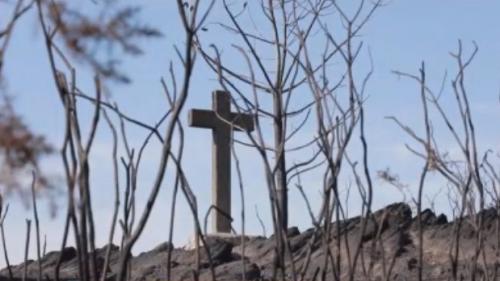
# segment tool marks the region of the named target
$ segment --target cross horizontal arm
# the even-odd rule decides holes
[[[249,114],[245,114],[231,113],[231,121],[234,125],[236,130],[240,131],[242,129],[247,130],[245,131],[252,132],[254,129],[254,124],[253,115]]]
[[[195,127],[208,128],[215,128],[217,124],[218,120],[213,111],[207,110],[195,109],[193,109],[189,111],[188,120],[189,126]]]
[[[194,127],[209,128],[214,128],[219,125],[223,124],[230,126],[229,122],[234,125],[234,130],[239,131],[242,129],[250,132],[254,130],[253,115],[249,114],[230,113],[230,117],[229,120],[222,120],[214,113],[216,112],[209,110],[193,109],[189,111],[188,121],[190,126]]]

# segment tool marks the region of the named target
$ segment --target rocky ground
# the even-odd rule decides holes
[[[354,280],[417,280],[418,266],[418,224],[408,205],[401,203],[390,205],[374,214],[373,219],[368,222],[362,232],[362,220],[358,217],[330,225],[332,229],[329,241],[312,228],[301,233],[297,228],[289,228],[288,233],[289,248],[291,252],[287,256],[288,272],[297,272],[297,280],[323,280],[335,280],[332,262],[340,254],[340,273],[334,273],[344,280],[349,280],[349,271],[355,259],[357,264],[354,271]],[[270,237],[247,237],[243,247],[241,238],[225,238],[209,237],[207,241],[208,249],[212,257],[211,261],[217,280],[243,280],[243,272],[246,280],[271,280],[273,275],[273,263],[274,239]],[[427,209],[422,213],[424,250],[423,280],[452,280],[453,271],[450,261],[450,251],[453,247],[454,235],[457,223],[450,223],[444,215],[436,215]],[[164,242],[153,250],[141,254],[132,258],[131,280],[167,280],[167,252],[172,249],[171,280],[192,280],[196,267],[196,255],[194,250],[173,247]],[[499,239],[497,228],[496,210],[492,209],[483,212],[484,224],[484,247],[479,256],[479,267],[474,270],[478,280],[497,280],[496,270],[500,268],[496,251]],[[457,280],[470,280],[476,245],[476,233],[472,223],[467,218],[462,224],[460,231],[460,257],[457,263]],[[62,280],[76,280],[78,267],[75,248],[67,248],[63,253],[63,261],[60,275]],[[52,251],[42,258],[43,276],[52,280],[58,253]],[[211,280],[212,274],[206,252],[202,249],[200,255],[201,269],[199,280]],[[112,258],[108,275],[111,281],[116,268],[119,251],[118,247],[112,245]],[[28,274],[31,279],[35,279],[38,266],[36,261],[28,261]],[[12,268],[15,278],[21,278],[24,266],[17,265]],[[98,250],[98,259],[101,264],[107,247]],[[4,268],[0,273],[0,280],[8,280],[8,271]],[[329,245],[330,255],[325,254],[325,242]],[[358,245],[362,245],[357,258],[355,253]],[[293,276],[289,275],[286,280],[294,280]],[[327,263],[327,271],[323,269]]]

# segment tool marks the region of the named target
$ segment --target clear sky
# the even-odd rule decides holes
[[[438,90],[446,69],[452,74],[456,68],[449,52],[456,51],[458,38],[462,40],[466,51],[472,51],[472,41],[478,42],[479,50],[478,56],[470,68],[467,81],[482,152],[489,148],[499,151],[498,132],[500,112],[498,95],[500,88],[500,23],[500,2],[491,0],[478,1],[466,0],[393,0],[377,12],[362,33],[362,39],[372,54],[375,71],[368,88],[369,98],[366,103],[367,117],[367,133],[370,144],[370,162],[373,172],[389,167],[414,190],[421,163],[404,149],[404,144],[409,141],[402,131],[383,117],[393,115],[413,126],[421,126],[418,87],[413,82],[397,78],[390,70],[398,70],[416,73],[422,60],[426,62],[430,86]],[[19,23],[8,51],[4,72],[7,90],[15,96],[15,106],[33,130],[46,136],[54,145],[59,146],[63,136],[62,110],[50,74],[42,38],[34,11],[30,11]],[[124,60],[123,67],[133,80],[130,85],[109,84],[113,97],[128,114],[152,123],[162,115],[167,105],[163,97],[160,78],[168,75],[168,63],[174,59],[173,44],[182,45],[179,20],[173,0],[151,0],[143,2],[142,21],[160,29],[165,34],[163,38],[141,42],[146,54],[140,57]],[[112,212],[112,170],[110,152],[112,145],[106,126],[100,126],[92,156],[92,190],[97,229],[97,245],[102,246],[107,239]],[[186,127],[186,146],[185,165],[190,183],[198,199],[201,219],[209,205],[211,174],[210,131]],[[260,167],[255,168],[258,159],[253,151],[238,147],[241,156],[246,199],[247,233],[262,234],[255,212],[257,208],[266,225],[268,236],[272,231],[266,189]],[[134,249],[134,254],[149,249],[168,239],[168,220],[172,186],[164,185],[144,234]],[[6,233],[11,260],[14,264],[22,261],[26,218],[30,218],[31,214],[18,198],[10,197],[10,213],[6,220]],[[206,108],[210,106],[210,92],[218,87],[213,75],[199,59],[186,109],[193,108]],[[50,219],[46,201],[41,201],[41,233],[47,235],[47,250],[59,249],[64,222],[65,198],[62,193],[57,218]],[[138,195],[138,208],[142,209],[155,169],[159,146],[155,144],[148,150],[143,164]],[[191,216],[182,199],[177,212],[175,243],[178,247],[186,243],[192,232]],[[298,192],[292,187],[290,191],[290,225],[298,225],[302,231],[311,225]],[[404,199],[398,190],[376,180],[375,208]],[[314,207],[318,208],[320,198],[319,191],[321,179],[309,177],[305,183]],[[78,66],[79,87],[92,92],[92,72],[87,66]],[[45,171],[57,174],[62,171],[59,157],[53,157],[43,162]],[[130,127],[129,133],[132,143],[138,144],[145,135],[144,131]],[[241,209],[237,188],[233,188],[233,214],[238,215]],[[207,41],[223,42],[227,39],[222,33],[208,32]],[[91,1],[81,2],[81,9],[91,13],[96,10]],[[448,207],[442,200],[437,200],[436,210],[447,213]],[[431,196],[440,191],[440,184],[437,180],[428,191]],[[215,10],[208,22],[218,21],[223,14],[220,10]],[[441,144],[453,151],[454,147],[444,135]],[[0,23],[6,18],[6,11],[0,10]],[[235,228],[240,229],[240,220],[236,217]],[[32,246],[31,258],[36,254]],[[365,56],[363,66],[368,67]],[[5,264],[1,258],[0,267]],[[137,3],[130,0],[125,3]]]

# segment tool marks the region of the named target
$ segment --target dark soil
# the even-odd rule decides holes
[[[419,268],[419,246],[417,217],[413,217],[409,206],[398,202],[378,211],[364,224],[361,218],[357,217],[337,223],[332,223],[329,238],[314,229],[309,229],[301,233],[296,227],[288,229],[287,271],[290,275],[286,276],[286,280],[295,280],[291,273],[294,267],[297,280],[336,280],[335,275],[342,280],[350,280],[349,269],[354,267],[352,280],[417,280]],[[483,217],[483,232],[484,246],[478,255],[476,266],[474,262],[477,251],[477,232],[471,218],[466,218],[460,221],[448,222],[446,216],[434,214],[430,209],[423,211],[421,217],[424,229],[423,236],[424,242],[422,272],[424,280],[453,280],[454,274],[457,280],[470,280],[473,272],[479,280],[496,280],[499,264],[497,254],[498,239],[496,210],[489,209],[478,215]],[[243,280],[243,274],[246,280],[272,280],[273,276],[275,243],[274,236],[268,237],[247,237],[243,247],[241,237],[233,238],[207,237],[207,245],[212,259],[208,259],[205,249],[200,249],[199,264],[199,281],[212,280],[212,274],[216,275],[216,280]],[[196,251],[173,247],[166,242],[152,250],[141,254],[132,258],[130,280],[167,280],[167,251],[172,250],[170,280],[193,280],[197,271]],[[63,261],[60,274],[62,280],[78,280],[77,254],[75,248],[66,248],[63,253]],[[44,278],[54,279],[54,269],[58,256],[58,252],[50,252],[41,259]],[[459,258],[455,269],[450,259],[450,251],[454,246],[456,230],[459,224]],[[112,253],[111,266],[107,269],[109,280],[113,280],[119,254],[119,247],[112,245]],[[27,265],[29,279],[36,280],[38,267],[37,262],[29,261]],[[16,278],[22,277],[23,264],[11,267]],[[102,268],[106,246],[97,251],[98,262]],[[4,268],[0,273],[0,280],[8,280],[8,271]],[[333,265],[341,270],[332,270]]]

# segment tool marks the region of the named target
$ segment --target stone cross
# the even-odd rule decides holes
[[[216,209],[212,215],[212,229],[217,233],[231,233],[231,130],[239,131],[243,130],[252,132],[254,128],[253,115],[247,114],[240,114],[231,112],[231,98],[229,93],[224,91],[214,91],[212,94],[212,106],[213,110],[208,110],[192,109],[189,113],[189,125],[193,127],[208,128],[212,129],[212,134],[213,138],[212,145],[212,203]]]

